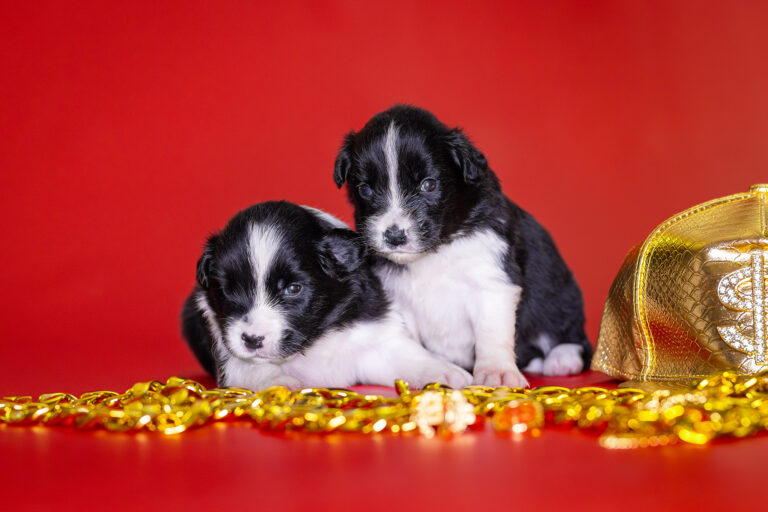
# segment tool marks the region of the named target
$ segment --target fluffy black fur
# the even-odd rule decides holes
[[[490,168],[485,157],[458,128],[449,128],[428,111],[407,105],[398,105],[376,115],[358,132],[351,132],[345,138],[335,164],[334,181],[340,189],[346,182],[349,200],[354,206],[356,227],[372,248],[378,248],[380,233],[373,233],[368,221],[387,207],[386,156],[381,146],[392,122],[399,128],[398,151],[398,183],[404,191],[416,191],[426,178],[437,178],[438,185],[433,191],[408,195],[405,207],[417,224],[424,251],[432,251],[456,238],[490,228],[509,244],[503,266],[511,282],[524,288],[518,310],[515,348],[518,367],[523,368],[533,359],[545,355],[532,341],[541,332],[550,334],[556,343],[573,343],[583,345],[583,368],[587,369],[593,352],[584,330],[583,300],[578,286],[547,231],[528,213],[509,200],[503,193],[497,176]],[[399,266],[388,259],[377,257],[374,265]],[[369,186],[375,193],[368,199],[360,189]]]
[[[248,242],[250,229],[255,224],[268,225],[281,233],[282,241],[267,275],[267,296],[280,307],[288,324],[279,343],[282,358],[306,350],[316,339],[329,330],[341,328],[352,322],[377,319],[387,312],[389,304],[379,281],[368,265],[365,245],[358,235],[349,229],[341,229],[303,207],[286,202],[267,202],[252,206],[236,214],[224,229],[209,238],[197,265],[197,286],[185,303],[182,314],[182,333],[203,368],[221,381],[221,362],[214,347],[215,334],[208,323],[211,319],[222,333],[226,333],[227,325],[248,313],[256,299],[254,271],[250,263]],[[302,285],[301,293],[295,297],[286,297],[281,291],[292,282]],[[199,305],[201,293],[215,317],[206,320]]]

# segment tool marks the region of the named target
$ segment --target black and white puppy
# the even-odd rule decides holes
[[[521,386],[528,383],[518,368],[550,375],[575,374],[587,368],[593,351],[584,331],[583,301],[579,288],[548,233],[534,218],[503,195],[499,181],[482,154],[459,129],[450,129],[424,109],[399,105],[374,116],[360,131],[347,134],[335,164],[334,179],[339,188],[346,182],[349,199],[354,207],[357,230],[380,257],[374,266],[396,308],[402,312],[414,337],[418,337],[426,348],[473,372],[475,384]]]
[[[318,210],[285,202],[268,202],[256,205],[238,213],[222,231],[210,237],[197,266],[197,286],[185,304],[182,316],[182,332],[192,350],[204,368],[217,379],[219,385],[259,389],[274,385],[324,387],[350,386],[357,383],[391,385],[397,377],[419,387],[436,380],[459,388],[470,383],[471,377],[466,371],[429,353],[409,334],[400,315],[392,309],[379,280],[366,262],[365,245],[358,235],[337,219]]]

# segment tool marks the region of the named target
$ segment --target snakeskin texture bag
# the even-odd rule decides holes
[[[655,229],[643,244],[632,249],[625,259],[611,288],[605,305],[592,368],[616,377],[644,381],[668,381],[701,378],[726,369],[749,375],[768,369],[768,338],[766,328],[768,308],[768,184],[753,185],[748,192],[717,199],[694,207],[671,218]]]

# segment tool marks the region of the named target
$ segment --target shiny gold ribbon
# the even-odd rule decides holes
[[[463,433],[470,428],[481,428],[487,419],[496,431],[511,436],[539,436],[544,428],[574,428],[592,431],[600,435],[599,442],[605,448],[636,448],[679,443],[704,444],[719,436],[744,437],[764,430],[768,424],[768,371],[752,376],[740,376],[730,372],[724,372],[675,390],[608,389],[597,387],[568,388],[548,386],[531,389],[471,386],[457,391],[434,383],[417,392],[402,381],[396,381],[397,397],[388,397],[358,393],[350,390],[317,388],[292,391],[280,386],[258,391],[232,388],[208,389],[193,380],[172,377],[165,383],[157,381],[137,383],[122,394],[109,391],[88,392],[78,397],[64,393],[43,394],[36,401],[29,397],[7,397],[0,399],[0,425],[45,425],[121,432],[142,430],[172,435],[214,422],[244,421],[268,431],[299,431],[314,435],[341,432],[408,434],[447,437]]]

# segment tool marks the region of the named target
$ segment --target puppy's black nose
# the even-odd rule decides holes
[[[388,245],[392,247],[396,247],[405,244],[407,240],[407,237],[404,230],[400,229],[393,225],[386,229],[383,236],[385,241]]]
[[[264,336],[255,336],[244,333],[240,336],[245,343],[246,347],[253,350],[257,349],[262,348],[263,344]]]

